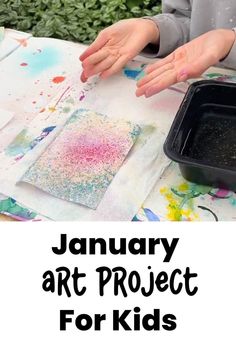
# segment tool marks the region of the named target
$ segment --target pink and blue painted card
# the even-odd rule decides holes
[[[88,110],[81,109],[77,111],[70,117],[62,131],[50,146],[24,175],[22,181],[29,183],[46,192],[56,197],[72,202],[80,204],[93,209],[97,208],[111,182],[121,166],[140,133],[140,126],[123,120],[115,120],[101,114]]]

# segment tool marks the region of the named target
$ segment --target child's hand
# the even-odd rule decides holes
[[[126,65],[128,61],[132,59],[141,52],[144,47],[150,43],[154,43],[158,44],[159,38],[159,29],[153,21],[146,19],[130,19],[128,20],[122,20],[100,32],[97,38],[81,56],[80,59],[82,61],[83,71],[80,79],[84,82],[90,77],[99,73],[102,78],[106,78],[118,72]]]
[[[189,78],[199,77],[205,70],[214,65],[227,56],[233,46],[235,39],[235,32],[231,30],[220,29],[218,30],[214,30],[204,34],[184,45],[180,47],[171,54],[165,58],[152,65],[148,66],[145,71],[146,72],[146,76],[136,83],[138,87],[136,93],[138,97],[143,95],[149,97],[161,91],[178,82],[185,81]]]

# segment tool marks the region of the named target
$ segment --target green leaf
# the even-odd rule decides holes
[[[26,0],[2,0],[0,4],[0,26],[8,27],[20,30],[32,32],[34,36],[50,36],[67,40],[75,40],[86,43],[93,41],[101,30],[119,20],[134,17],[150,16],[161,12],[161,1],[151,0],[55,0],[36,0],[32,1]]]

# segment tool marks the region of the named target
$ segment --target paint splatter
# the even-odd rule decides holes
[[[213,200],[218,199],[228,199],[230,196],[232,192],[228,191],[229,190],[219,189],[215,189],[217,190],[212,189],[209,193],[209,195],[211,195]]]
[[[62,112],[65,113],[69,113],[71,110],[71,108],[69,107],[63,107]]]
[[[20,59],[22,63],[28,63],[28,66],[23,67],[25,68],[24,73],[29,75],[32,76],[37,76],[51,68],[57,66],[60,62],[61,55],[59,51],[55,48],[51,47],[46,47],[41,50],[42,51],[33,52],[30,48],[23,52]]]
[[[161,188],[160,193],[164,196],[168,203],[167,208],[168,213],[167,214],[167,219],[171,221],[190,221],[199,220],[199,216],[195,210],[195,206],[193,200],[201,195],[208,194],[212,187],[197,185],[190,183],[185,182],[175,187],[170,188],[166,187]]]
[[[143,208],[145,214],[149,222],[150,221],[160,221],[160,218],[151,210],[147,208]]]
[[[12,142],[5,150],[6,155],[11,156],[13,156],[15,161],[19,161],[20,160],[31,150],[32,150],[53,131],[56,127],[57,126],[51,126],[44,128],[40,134],[40,135],[32,139],[32,137],[27,135],[28,132],[27,129],[22,130],[22,131]]]
[[[57,76],[53,78],[52,81],[54,84],[60,84],[61,83],[66,79],[65,76]]]
[[[139,219],[139,216],[137,215],[135,215],[132,220],[132,222],[140,222],[143,220]]]
[[[54,112],[56,111],[56,107],[54,106],[48,108],[49,112],[53,113]]]
[[[112,180],[119,169],[129,151],[140,133],[140,128],[129,122],[120,121],[111,119],[103,115],[87,110],[79,110],[73,114],[66,124],[63,130],[50,146],[29,170],[25,175],[22,180],[32,184],[56,197],[84,205],[92,209],[96,209]]]
[[[140,79],[145,76],[145,74],[144,69],[146,65],[145,64],[141,64],[141,65],[134,62],[131,63],[123,69],[123,72],[126,77],[132,80],[136,80],[136,81]]]
[[[96,86],[99,81],[99,79],[100,78],[96,77],[91,79],[84,85],[83,91],[82,89],[79,93],[79,101],[83,101],[86,97],[89,92]]]
[[[235,192],[227,190],[221,189],[212,189],[208,194],[211,196],[213,201],[221,200],[224,199],[228,201],[229,201],[230,205],[236,207],[236,196]]]
[[[210,209],[204,206],[198,206],[198,208],[203,209],[201,210],[207,211],[212,215],[213,215],[214,218],[217,223],[219,220],[216,214]]]
[[[5,198],[7,199],[0,200],[0,214],[2,214],[10,216],[17,220],[24,221],[31,220],[35,219],[37,215],[36,213],[29,210],[28,209],[21,206],[15,200],[11,198]]]
[[[72,104],[72,106],[75,102],[75,101],[72,97],[68,97],[70,98],[67,98],[65,102],[68,104]]]
[[[203,78],[206,79],[210,79],[215,80],[221,82],[236,82],[236,76],[232,75],[227,75],[219,73],[210,73],[203,75]]]
[[[141,207],[138,212],[133,218],[132,221],[139,222],[149,221],[153,222],[157,222],[161,221],[160,217],[150,209],[149,208]]]
[[[29,64],[24,62],[19,65],[23,67],[29,66],[27,65]]]
[[[217,201],[228,200],[231,205],[236,207],[236,196],[234,192],[222,189],[216,189],[209,186],[205,186],[199,185],[192,183],[185,182],[175,187],[170,188],[166,187],[161,188],[160,192],[162,196],[164,196],[167,202],[167,219],[171,221],[181,221],[185,220],[192,221],[199,220],[198,212],[197,214],[196,210],[197,208],[202,210],[207,213],[210,213],[213,217],[215,221],[218,221],[218,217],[213,207],[214,205],[210,208],[205,206],[195,204],[194,200],[200,200],[200,197],[208,197],[211,202],[217,203]]]
[[[231,197],[229,200],[231,205],[234,207],[236,207],[236,197]]]
[[[79,101],[83,101],[85,98],[85,92],[83,89],[80,93],[79,97]]]
[[[21,45],[19,46],[26,47],[28,46],[28,40],[24,38],[23,39],[19,39],[13,38]]]

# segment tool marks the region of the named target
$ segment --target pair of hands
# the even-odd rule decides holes
[[[218,29],[206,33],[180,47],[168,56],[145,68],[145,76],[137,82],[136,97],[144,96],[150,97],[178,82],[185,81],[190,78],[199,77],[205,70],[214,65],[227,56],[233,45],[235,40],[235,34],[233,30]],[[159,31],[157,26],[152,20],[142,19],[131,19],[121,21],[107,28],[100,33],[95,41],[81,56],[83,71],[81,77],[82,82],[86,82],[89,77],[99,74],[101,78],[106,78],[120,71],[126,64],[143,50],[149,43],[158,44],[159,40]]]

